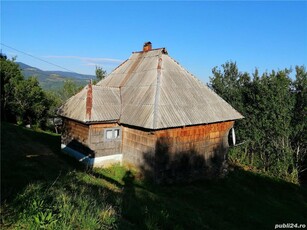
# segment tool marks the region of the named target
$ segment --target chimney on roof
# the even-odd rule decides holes
[[[90,119],[89,120],[91,119],[92,105],[92,80],[90,80],[90,84],[89,82],[87,90],[86,103],[86,119]]]
[[[152,50],[152,44],[149,40],[149,42],[145,42],[143,48],[143,52],[146,52]]]

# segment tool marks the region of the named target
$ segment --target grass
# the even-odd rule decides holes
[[[157,186],[143,181],[136,172],[117,165],[107,169],[85,170],[69,158],[60,153],[60,136],[42,132],[38,132],[4,123],[2,127],[1,186],[1,229],[273,229],[275,224],[290,223],[306,224],[307,208],[307,190],[294,184],[253,173],[236,167],[224,179],[208,180],[203,180],[187,184]]]

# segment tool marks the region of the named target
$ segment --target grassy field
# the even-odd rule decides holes
[[[187,184],[158,186],[142,181],[137,173],[117,165],[107,169],[86,170],[71,159],[60,153],[60,139],[58,135],[35,131],[4,123],[1,127],[1,229],[258,229],[274,229],[275,224],[290,223],[307,224],[307,190],[297,185],[274,179],[240,169],[235,167],[224,179],[204,180]]]

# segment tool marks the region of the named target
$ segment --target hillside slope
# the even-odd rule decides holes
[[[72,166],[67,163],[67,159],[60,155],[60,136],[55,134],[51,134],[43,132],[37,132],[30,129],[20,127],[4,122],[1,125],[1,200],[7,199],[11,199],[26,186],[37,181],[52,181],[57,177],[59,173],[71,170]]]
[[[41,228],[52,229],[197,229],[274,229],[276,224],[289,223],[306,224],[307,208],[307,190],[296,185],[276,180],[236,168],[225,178],[208,181],[200,181],[188,184],[158,186],[142,181],[137,173],[116,165],[109,169],[99,169],[87,171],[60,153],[60,136],[31,130],[4,123],[1,126],[1,164],[2,168],[1,177],[2,198],[1,215],[1,229],[37,229]]]
[[[37,77],[38,81],[39,81],[42,88],[45,89],[57,89],[61,87],[64,83],[67,80],[71,80],[75,82],[78,86],[82,86],[86,85],[89,81],[90,79],[94,79],[97,78],[93,75],[87,75],[70,72],[58,71],[44,71],[38,68],[30,66],[26,64],[21,62],[17,62],[21,70],[23,75],[27,78],[31,76]]]

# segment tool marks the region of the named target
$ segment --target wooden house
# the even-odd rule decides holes
[[[164,172],[171,171],[171,165],[181,169],[178,165],[189,163],[188,169],[198,166],[209,165],[216,159],[225,160],[228,146],[228,133],[233,126],[235,120],[243,118],[241,114],[234,109],[225,101],[168,55],[166,48],[152,49],[150,42],[144,44],[143,51],[135,52],[104,79],[95,85],[89,84],[78,93],[69,99],[59,110],[59,114],[63,119],[62,148],[67,152],[95,167],[115,162],[120,162],[133,165],[145,170],[153,170]]]

